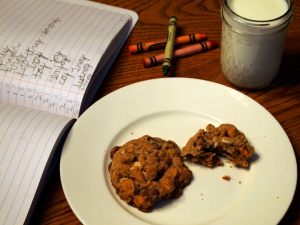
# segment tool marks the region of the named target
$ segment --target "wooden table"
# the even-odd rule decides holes
[[[175,0],[177,1],[141,0],[105,0],[98,1],[134,10],[139,14],[139,20],[121,52],[114,64],[97,95],[97,100],[115,90],[122,87],[136,82],[154,78],[158,78],[162,76],[160,66],[146,69],[142,66],[141,61],[144,57],[153,55],[153,52],[129,56],[127,50],[127,45],[143,41],[149,41],[159,39],[166,36],[166,32],[169,16],[176,15],[178,19],[178,33],[185,34],[199,32],[206,33],[211,40],[220,40],[221,34],[220,2],[217,0],[203,1]],[[271,86],[265,89],[257,91],[238,90],[254,99],[266,108],[280,123],[288,135],[293,146],[298,163],[300,159],[300,0],[294,1],[294,14],[292,22],[289,27],[281,68],[278,76]],[[58,166],[57,166],[41,195],[31,221],[32,224],[80,224],[80,222],[75,216],[69,206],[64,195],[61,185]],[[225,79],[221,71],[220,62],[220,49],[216,49],[202,54],[198,54],[191,57],[181,59],[177,61],[174,68],[176,77],[187,77],[203,79],[223,84],[230,87],[237,89]],[[300,189],[298,184],[293,202],[280,224],[296,225],[300,225]]]

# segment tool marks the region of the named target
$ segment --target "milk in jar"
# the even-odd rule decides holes
[[[222,24],[221,55],[221,65],[224,76],[232,83],[240,87],[254,89],[265,87],[271,83],[278,73],[282,56],[287,28],[292,16],[292,3],[288,0],[224,0],[221,8]]]

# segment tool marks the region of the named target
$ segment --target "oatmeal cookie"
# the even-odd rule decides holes
[[[234,125],[230,124],[222,124],[218,127],[213,126],[212,124],[208,124],[205,130],[201,129],[192,137],[188,140],[187,144],[183,147],[182,152],[182,157],[193,162],[201,164],[208,167],[213,167],[223,165],[223,163],[220,157],[224,157],[231,161],[235,166],[239,167],[248,168],[249,166],[249,159],[253,156],[254,152],[254,148],[250,144],[243,133],[237,129]]]
[[[111,151],[111,162],[108,168],[110,174],[111,182],[117,193],[120,198],[129,204],[143,211],[151,211],[154,205],[163,199],[177,198],[181,194],[185,186],[191,183],[192,173],[183,162],[181,156],[181,152],[176,143],[145,135],[143,137],[129,141],[122,146],[116,146]]]

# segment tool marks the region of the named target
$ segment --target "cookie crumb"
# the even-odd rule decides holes
[[[240,184],[242,184],[242,181],[237,182]]]
[[[232,178],[228,175],[225,175],[221,178],[227,181],[230,181],[231,179]]]

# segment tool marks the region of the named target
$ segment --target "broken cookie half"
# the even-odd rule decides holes
[[[220,126],[216,127],[211,124],[208,124],[205,130],[201,129],[192,137],[188,140],[187,144],[183,147],[181,155],[185,159],[208,167],[212,167],[219,166],[223,165],[221,158],[225,157],[237,167],[248,168],[249,166],[249,159],[253,156],[254,152],[254,148],[249,142],[243,133],[237,129],[234,125],[230,124],[221,124]]]

